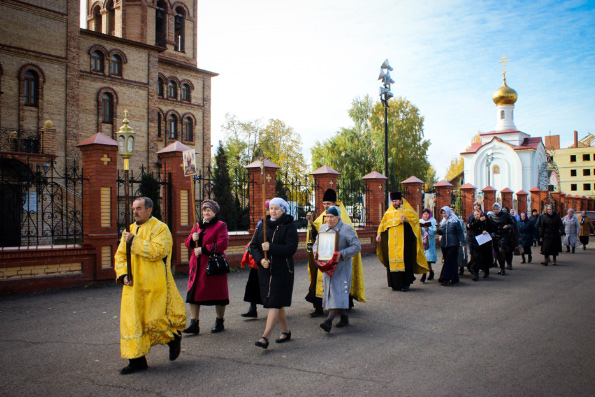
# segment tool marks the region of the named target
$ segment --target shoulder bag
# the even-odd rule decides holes
[[[229,273],[230,269],[227,261],[225,257],[221,254],[216,254],[216,243],[214,243],[212,253],[209,257],[207,265],[206,270],[207,275],[219,275]]]

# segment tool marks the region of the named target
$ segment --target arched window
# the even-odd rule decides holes
[[[106,2],[107,16],[107,34],[111,35],[115,35],[115,13],[114,2],[113,0],[109,0]]]
[[[177,130],[178,120],[176,116],[172,114],[172,115],[169,116],[169,138],[172,139],[177,139]]]
[[[186,117],[184,120],[184,140],[187,141],[192,141],[194,140],[193,135],[193,121],[191,117]]]
[[[175,50],[180,52],[184,52],[184,42],[185,34],[184,36],[185,22],[185,10],[181,7],[177,7],[175,10],[176,13],[175,18],[175,31],[174,35],[175,41]]]
[[[160,138],[161,138],[162,134],[162,128],[163,120],[162,115],[159,111],[158,113],[158,122],[157,137]]]
[[[111,67],[110,74],[114,76],[122,76],[122,58],[118,55],[114,55],[111,57],[111,61],[110,63]]]
[[[187,84],[182,84],[181,89],[181,100],[184,101],[190,102],[190,86]]]
[[[98,72],[103,73],[104,67],[103,68],[104,62],[104,56],[102,52],[100,51],[94,51],[91,56],[91,71],[94,72]]]
[[[168,97],[173,99],[177,99],[177,86],[176,82],[172,81],[170,81],[168,85]]]
[[[155,44],[164,47],[166,44],[166,29],[167,11],[166,13],[167,6],[164,0],[160,0],[157,4],[156,12],[155,39]]]
[[[93,30],[97,32],[102,32],[102,22],[101,9],[99,5],[96,5],[93,10]]]
[[[113,122],[113,96],[109,93],[104,93],[101,98],[101,108],[102,122],[112,124]]]
[[[28,70],[24,76],[24,101],[25,105],[33,106],[37,106],[39,101],[39,76],[34,71]]]
[[[162,78],[160,76],[158,79],[158,96],[160,97],[164,97],[164,82]]]
[[[501,110],[500,114],[500,118],[503,119],[505,119],[505,111],[503,110]]]

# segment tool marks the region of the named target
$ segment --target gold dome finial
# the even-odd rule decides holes
[[[499,63],[503,63],[503,86],[494,92],[492,99],[496,105],[513,105],[517,101],[518,95],[515,90],[507,86],[506,81],[506,72],[505,63],[511,61],[504,56],[503,56]]]

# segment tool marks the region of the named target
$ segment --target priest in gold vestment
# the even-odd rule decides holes
[[[408,291],[411,284],[415,279],[414,274],[423,274],[429,271],[422,242],[418,214],[402,196],[400,192],[390,192],[390,198],[393,205],[385,212],[377,232],[377,255],[379,259],[387,269],[388,284],[393,290]]]
[[[312,214],[308,212],[307,217],[309,224],[306,241],[314,243],[321,226],[326,223],[326,210],[332,206],[336,206],[340,208],[341,220],[355,229],[346,209],[341,201],[337,201],[337,195],[335,190],[329,188],[324,192],[322,203],[325,211],[321,213],[317,219],[312,222]],[[310,282],[309,292],[306,297],[306,301],[313,303],[314,309],[310,316],[315,317],[323,315],[322,303],[323,287],[323,279],[322,274],[314,260],[313,252],[309,252],[308,259],[308,271]],[[361,253],[359,253],[352,258],[352,278],[350,292],[350,307],[353,307],[353,299],[362,302],[366,302],[365,295],[365,289]]]
[[[181,348],[181,332],[186,327],[186,314],[185,307],[172,275],[171,268],[172,235],[167,225],[151,216],[153,204],[149,198],[142,197],[134,200],[133,209],[135,221],[130,227],[130,232],[124,232],[115,256],[116,279],[120,284],[124,284],[122,293],[120,323],[122,357],[129,360],[129,365],[121,370],[121,374],[129,374],[147,368],[146,355],[154,344],[169,344],[169,359],[173,361],[179,356]],[[126,241],[131,242],[131,264],[132,280],[127,276]]]

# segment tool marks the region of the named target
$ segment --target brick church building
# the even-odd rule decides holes
[[[129,112],[130,125],[137,134],[136,153],[131,160],[131,170],[137,170],[142,163],[149,171],[159,168],[157,152],[176,140],[196,150],[199,167],[210,164],[211,133],[211,78],[218,74],[197,68],[197,0],[85,0],[86,28],[81,28],[80,0],[3,0],[0,4],[0,156],[3,162],[44,163],[55,161],[57,169],[64,169],[68,161],[81,158],[76,144],[100,131],[113,139],[121,124],[126,108]]]

